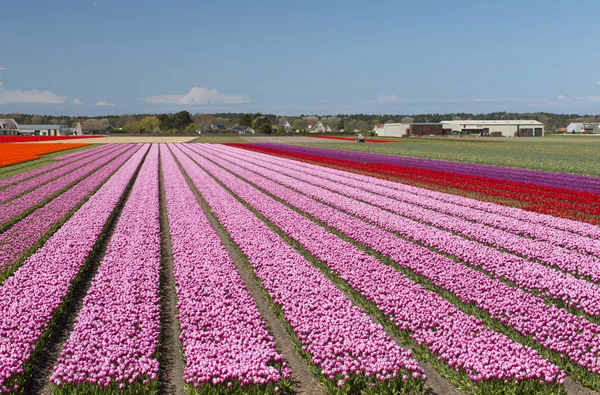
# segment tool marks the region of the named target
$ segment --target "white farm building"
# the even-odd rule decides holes
[[[385,123],[382,128],[377,129],[377,136],[394,137],[401,137],[407,135],[410,124],[406,123]]]
[[[461,134],[465,135],[474,134],[478,135],[487,134],[491,136],[518,137],[544,137],[544,126],[541,122],[533,120],[455,120],[451,121],[442,121],[443,129],[451,129],[453,134]]]
[[[66,134],[67,128],[65,125],[28,125],[20,124],[19,127],[19,133],[23,135],[48,136],[63,136]]]

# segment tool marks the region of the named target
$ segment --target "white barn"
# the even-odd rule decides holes
[[[570,123],[567,127],[567,133],[576,134],[582,133],[589,134],[593,134],[600,133],[600,124],[596,123]]]
[[[483,133],[491,136],[518,137],[544,137],[544,126],[541,122],[533,120],[455,120],[451,121],[442,121],[443,129],[451,129],[453,134],[474,134],[479,135]]]
[[[385,123],[382,128],[378,130],[378,136],[393,137],[401,137],[407,135],[410,124],[406,123]]]

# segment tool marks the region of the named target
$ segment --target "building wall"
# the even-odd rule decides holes
[[[381,130],[381,134],[378,133],[379,136],[397,137],[401,137],[406,135],[409,128],[411,124],[395,123],[388,123],[383,125],[385,126]]]
[[[543,124],[536,123],[510,124],[512,123],[498,124],[491,124],[474,122],[460,121],[453,121],[451,122],[443,122],[444,128],[449,128],[454,131],[486,129],[487,128],[490,134],[494,133],[498,133],[505,137],[513,137],[519,130],[528,129],[532,129],[532,136],[535,136],[536,129],[541,129],[541,136],[545,135]]]

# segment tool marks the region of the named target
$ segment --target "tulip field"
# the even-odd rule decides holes
[[[432,393],[513,394],[571,394],[600,392],[600,178],[588,176],[496,167],[277,144],[139,144],[102,144],[57,156],[41,167],[19,171],[0,166],[0,394],[308,394],[409,394]]]

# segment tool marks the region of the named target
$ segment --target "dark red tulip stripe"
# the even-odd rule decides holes
[[[397,200],[435,210],[508,231],[512,233],[525,235],[571,249],[600,256],[600,227],[584,223],[568,220],[478,201],[403,184],[343,171],[337,170],[291,160],[281,160],[270,156],[239,150],[232,151],[221,146],[216,149],[222,152],[233,152],[244,157],[249,156],[266,162],[302,172],[392,198]]]
[[[66,157],[70,157],[65,160],[27,171],[0,180],[0,189],[8,186],[31,178],[39,175],[59,168],[85,157],[96,154],[102,151],[113,148],[113,145],[105,145],[94,148],[87,149],[63,156]],[[64,157],[54,158],[57,159]]]
[[[250,262],[257,276],[273,301],[283,312],[283,316],[289,324],[302,345],[302,350],[311,356],[311,361],[324,376],[323,384],[333,393],[338,386],[347,393],[356,393],[369,390],[375,393],[393,393],[398,387],[409,391],[418,390],[422,384],[422,370],[409,352],[404,351],[390,339],[380,324],[374,323],[364,311],[357,307],[316,268],[218,184],[176,147],[175,155],[222,225]]]
[[[260,167],[263,175],[279,182],[291,182],[296,179],[306,184],[300,184],[301,191],[319,199],[329,204],[368,220],[392,223],[393,227],[384,228],[399,233],[403,236],[458,258],[474,266],[479,267],[495,276],[506,279],[527,290],[537,292],[544,296],[563,302],[569,307],[582,310],[590,316],[600,317],[600,288],[596,285],[542,265],[495,249],[423,223],[424,222],[465,234],[473,238],[493,243],[493,239],[487,237],[488,234],[510,240],[510,234],[490,228],[482,230],[477,228],[483,226],[433,211],[428,211],[379,195],[375,195],[343,184],[330,182],[321,178],[256,159],[245,157],[243,161]],[[563,260],[568,252],[561,251],[561,256],[542,260],[575,272],[580,271],[596,279],[600,276],[597,260],[576,254],[569,261]],[[523,252],[534,251],[535,241],[513,235],[513,243],[520,242]],[[545,253],[539,255],[544,258],[554,252],[546,246]],[[307,191],[311,188],[315,190],[314,195]],[[371,205],[358,200],[373,202]],[[582,264],[578,266],[580,259]]]
[[[456,176],[451,173],[432,170],[385,164],[355,162],[350,160],[329,158],[316,155],[302,154],[285,150],[263,147],[252,144],[226,144],[240,148],[329,166],[343,170],[356,172],[419,186],[430,189],[462,194],[467,193],[475,194],[480,199],[502,204],[509,204],[526,210],[587,222],[594,224],[600,223],[598,201],[598,195],[582,192],[561,190],[559,195],[552,193],[543,194],[540,186],[521,183],[511,186],[514,182],[466,176]],[[571,204],[571,200],[580,200]]]
[[[600,356],[600,326],[555,307],[546,305],[544,301],[532,295],[511,287],[434,252],[397,237],[393,234],[287,188],[297,190],[333,205],[339,204],[345,197],[338,195],[333,200],[326,197],[332,193],[291,178],[276,174],[227,156],[227,161],[217,159],[218,164],[240,175],[291,205],[307,213],[364,245],[395,261],[399,266],[423,277],[442,290],[448,291],[466,305],[472,305],[485,312],[496,321],[506,326],[508,331],[525,337],[529,344],[536,345],[566,356],[587,374],[579,374],[570,363],[564,363],[558,358],[554,361],[566,369],[585,384],[594,388],[600,388]],[[404,231],[396,226],[396,219],[382,212],[382,217],[367,216],[369,220],[385,229]],[[358,216],[363,215],[360,208],[356,210],[345,202],[343,208]],[[285,187],[264,177],[284,182]],[[209,152],[194,145],[195,150]]]
[[[46,184],[39,188],[18,198],[2,204],[0,204],[0,227],[5,226],[16,218],[25,214],[46,200],[65,190],[92,172],[108,163],[125,150],[129,149],[131,145],[125,145],[107,155],[86,164],[74,171]]]
[[[82,393],[113,392],[121,389],[125,393],[154,393],[158,386],[158,361],[156,357],[160,333],[160,314],[159,287],[161,246],[159,216],[159,169],[158,146],[153,144],[143,164],[116,226],[105,256],[85,298],[73,330],[63,349],[51,379],[54,384],[68,393],[78,390]]]
[[[256,393],[275,393],[289,378],[291,373],[281,355],[277,353],[273,339],[269,334],[254,301],[248,292],[231,258],[197,202],[196,197],[178,167],[166,145],[161,145],[161,158],[164,186],[172,246],[181,336],[186,363],[185,380],[190,393],[210,393],[220,387],[225,391],[248,390],[253,386]]]
[[[146,149],[141,149],[123,166],[35,253],[25,262],[21,268],[0,287],[0,366],[0,393],[18,392],[22,390],[23,377],[31,367],[30,361],[36,349],[43,349],[42,337],[51,326],[53,315],[62,309],[63,304],[68,297],[72,286],[78,277],[112,213],[144,156]]]
[[[5,202],[27,192],[40,187],[49,182],[67,174],[81,167],[85,164],[99,159],[120,148],[117,146],[112,146],[110,150],[99,152],[87,157],[76,160],[60,168],[48,171],[31,179],[24,181],[0,191],[0,202]]]
[[[271,198],[195,153],[190,156],[206,170],[236,194],[309,251],[313,255],[327,264],[329,268],[376,306],[398,327],[408,332],[419,345],[426,344],[438,359],[447,362],[453,369],[458,368],[484,391],[484,386],[490,385],[498,390],[508,390],[504,383],[521,383],[522,391],[547,393],[548,388],[538,386],[539,382],[557,384],[563,381],[564,373],[529,348],[516,343],[504,336],[492,331],[475,318],[467,315],[436,294],[413,282],[402,274],[334,235],[312,221]]]
[[[96,190],[140,148],[135,147],[124,152],[109,163],[83,180],[48,204],[39,208],[18,222],[4,233],[0,233],[0,283],[14,269],[25,253],[39,243],[42,238],[56,227],[59,223]]]

